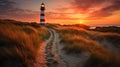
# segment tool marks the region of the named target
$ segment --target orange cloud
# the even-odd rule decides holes
[[[73,5],[73,8],[75,11],[76,12],[84,14],[88,14],[89,15],[88,19],[89,18],[95,19],[93,18],[97,19],[96,18],[106,17],[112,15],[112,12],[119,10],[120,10],[120,5],[119,7],[120,1],[120,0],[74,0],[73,4],[72,2],[71,4],[71,8]]]
[[[78,23],[82,20],[85,20],[83,21],[87,23],[91,23],[91,22],[96,24],[100,24],[96,22],[100,22],[104,24],[106,22],[107,23],[113,24],[112,22],[116,21],[115,22],[117,21],[113,20],[115,21],[112,21],[112,19],[104,19],[115,14],[112,14],[116,11],[118,11],[120,10],[120,5],[119,7],[120,1],[120,0],[91,0],[93,1],[89,0],[73,0],[73,2],[69,3],[69,7],[61,8],[57,8],[54,10],[53,11],[55,12],[49,12],[51,13],[47,14],[48,17],[46,18],[57,20],[59,21],[62,20],[70,22],[71,22],[75,23],[74,22]],[[112,17],[114,20],[115,18],[116,17]],[[102,20],[105,21],[105,22],[103,22],[102,21]],[[120,13],[120,12],[119,12],[116,14]],[[119,20],[118,22],[120,22]]]

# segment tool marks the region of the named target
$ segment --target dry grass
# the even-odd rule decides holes
[[[107,38],[108,40],[110,39],[112,42],[112,39],[109,38],[113,37],[115,35],[117,36],[115,37],[114,38],[116,42],[116,39],[115,38],[120,35],[118,34],[113,34],[103,33],[90,31],[83,29],[74,27],[70,26],[72,27],[60,26],[62,27],[58,26],[57,27],[53,27],[60,33],[61,40],[61,44],[62,43],[65,45],[64,50],[68,53],[78,53],[82,52],[87,51],[91,53],[91,55],[87,62],[85,63],[85,67],[120,67],[120,59],[119,55],[115,52],[114,53],[109,51],[109,50],[105,48],[102,44],[98,43],[99,39],[101,42],[102,40]],[[117,42],[119,40],[119,36],[118,38]]]
[[[35,58],[39,45],[40,47],[40,43],[41,43],[46,39],[47,39],[49,34],[46,28],[37,24],[33,24],[35,25],[28,23],[24,23],[16,21],[8,20],[0,20],[0,67],[31,67],[33,64],[33,62]]]
[[[101,35],[98,35],[102,37],[110,43],[114,45],[112,46],[118,47],[119,49],[120,45],[120,34],[114,33],[106,33],[104,34],[99,34]]]

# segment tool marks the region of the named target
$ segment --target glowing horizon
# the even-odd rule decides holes
[[[50,0],[52,1],[48,0],[1,0],[0,3],[0,19],[12,19],[20,21],[29,22],[39,22],[40,6],[40,5],[43,1],[45,4],[46,9],[45,14],[46,22],[49,23],[66,24],[78,24],[95,25],[120,25],[120,18],[119,20],[120,14],[120,8],[119,3],[120,5],[120,0],[83,0],[85,1],[81,0]]]

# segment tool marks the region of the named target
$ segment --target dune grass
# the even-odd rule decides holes
[[[0,20],[0,67],[32,67],[34,63],[35,57],[37,53],[37,51],[40,45],[43,41],[49,37],[49,33],[47,29],[46,28],[35,23],[33,24],[29,23],[25,23],[17,21],[9,20]]]
[[[104,33],[89,31],[85,29],[81,28],[71,27],[73,26],[69,27],[63,26],[58,26],[53,28],[55,28],[55,30],[57,30],[60,35],[61,41],[60,41],[63,45],[64,43],[64,48],[63,48],[66,52],[66,53],[70,54],[68,53],[77,53],[86,52],[86,51],[91,53],[91,55],[89,59],[88,59],[84,65],[86,65],[83,67],[120,67],[120,58],[118,53],[114,52],[112,52],[107,49],[100,43],[98,43],[99,40],[103,41],[102,40],[107,38],[108,40],[110,39],[113,43],[114,39],[115,39],[116,42],[115,36],[113,40],[109,38],[113,37],[114,35],[118,36],[120,35],[119,34],[117,35],[113,33],[113,34]],[[119,39],[119,37],[118,37],[117,42]]]

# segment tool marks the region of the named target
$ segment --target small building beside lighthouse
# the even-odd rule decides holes
[[[42,3],[40,9],[40,23],[41,25],[45,25],[45,5],[46,4]]]

